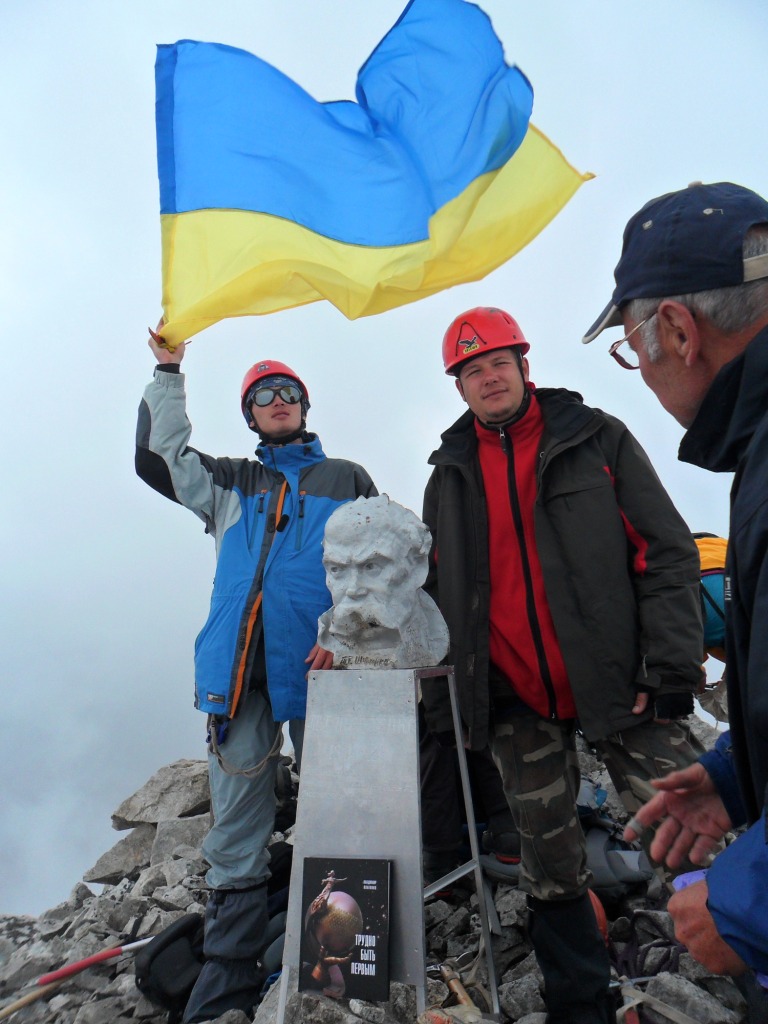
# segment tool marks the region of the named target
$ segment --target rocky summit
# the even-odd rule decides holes
[[[186,914],[203,914],[207,895],[200,844],[211,822],[206,762],[183,760],[161,769],[113,812],[113,827],[126,833],[75,885],[68,900],[36,917],[0,916],[0,1019],[63,1024],[165,1023],[169,1014],[148,1000],[135,986],[133,953],[112,957],[42,989],[35,984],[42,975],[107,950],[153,936]],[[675,941],[670,917],[665,911],[665,887],[655,878],[606,900],[609,946],[616,971],[617,1004],[635,1002],[641,1023],[662,1024],[671,1019],[706,1024],[737,1024],[748,1019],[746,1004],[731,980],[709,974]],[[491,1007],[483,955],[477,897],[472,884],[464,880],[425,905],[428,964],[427,1002],[430,1023],[480,1020]],[[496,870],[491,863],[487,874],[492,901],[493,946],[502,1024],[545,1024],[541,977],[525,933],[525,897],[516,887],[513,867]],[[291,995],[286,1008],[285,1023],[342,1024],[415,1024],[417,1017],[414,989],[394,981],[387,1003],[336,1000],[308,992]],[[252,1019],[237,1010],[218,1018],[218,1024],[273,1024],[277,1018],[279,984],[270,985]],[[606,807],[619,824],[624,815],[602,765],[585,749],[581,754],[583,775],[608,792]],[[283,832],[274,833],[273,842],[285,850],[292,826],[277,817]],[[456,971],[460,984],[451,983],[441,964]],[[457,1006],[465,991],[470,1002]]]

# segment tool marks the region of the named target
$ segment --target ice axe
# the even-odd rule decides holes
[[[11,1003],[0,1009],[0,1020],[5,1020],[17,1011],[30,1004],[51,994],[59,988],[64,981],[35,988]]]
[[[460,976],[449,964],[443,963],[436,969],[428,969],[428,974],[436,973],[447,986],[451,994],[450,999],[455,1002],[450,1005],[428,1009],[418,1017],[417,1024],[478,1024],[483,1021],[496,1019],[481,1011],[469,995],[461,980]]]
[[[116,947],[112,947],[43,975],[38,979],[33,989],[26,993],[14,1002],[0,1009],[0,1020],[6,1019],[18,1010],[53,993],[68,978],[94,965],[127,953],[132,953],[152,941],[153,936]]]

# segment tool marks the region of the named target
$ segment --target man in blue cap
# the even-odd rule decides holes
[[[608,351],[622,366],[637,370],[665,408],[686,428],[678,458],[711,471],[736,473],[731,494],[731,520],[726,570],[726,642],[730,729],[698,763],[654,783],[659,792],[631,820],[625,836],[633,840],[652,822],[660,822],[650,852],[674,869],[687,855],[695,863],[712,862],[705,879],[677,893],[669,902],[678,937],[710,971],[732,975],[753,986],[753,972],[768,972],[768,851],[765,803],[768,790],[768,422],[768,202],[751,190],[731,183],[696,184],[650,201],[627,223],[613,298],[582,341],[591,342],[607,327],[621,326],[625,334]],[[749,828],[712,860],[716,844],[728,830],[745,823]]]

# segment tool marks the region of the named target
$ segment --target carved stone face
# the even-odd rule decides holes
[[[326,580],[334,602],[333,632],[347,635],[358,634],[358,641],[375,640],[379,631],[394,630],[408,618],[416,601],[416,592],[420,582],[418,568],[414,563],[412,550],[405,540],[387,530],[383,531],[372,523],[350,523],[347,515],[342,522],[328,524],[325,536],[325,555],[323,560],[326,571]]]
[[[355,658],[355,664],[362,664],[361,657],[370,656],[368,664],[385,667],[434,664],[442,658],[444,651],[434,660],[422,660],[430,655],[421,650],[434,632],[434,616],[438,615],[444,633],[445,627],[435,605],[420,589],[427,575],[427,559],[430,543],[429,531],[413,513],[384,496],[370,499],[361,498],[338,509],[326,524],[323,562],[334,605],[320,620],[319,644],[344,658]],[[426,601],[432,606],[427,613]]]

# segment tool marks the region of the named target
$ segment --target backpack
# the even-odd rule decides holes
[[[205,961],[203,952],[204,920],[203,915],[191,912],[173,922],[137,953],[134,961],[136,986],[148,1000],[169,1013],[169,1024],[176,1024],[180,1021],[192,990]],[[270,984],[281,971],[287,914],[284,909],[270,916],[258,958],[260,963],[262,988],[260,998],[264,997]]]
[[[139,990],[153,1003],[169,1011],[169,1024],[176,1024],[180,1021],[190,994],[204,963],[203,949],[204,917],[197,913],[190,913],[176,920],[139,951],[135,957],[135,982]]]
[[[693,536],[699,551],[701,565],[700,594],[705,648],[723,661],[725,656],[720,654],[724,647],[725,637],[725,609],[724,605],[725,565],[727,543],[725,539],[709,533],[694,533]]]
[[[582,777],[577,803],[578,817],[585,836],[587,865],[593,876],[591,887],[601,900],[613,910],[626,897],[638,893],[646,893],[656,876],[645,853],[634,844],[623,841],[622,827],[601,809],[607,797],[606,791],[587,778]],[[480,862],[487,877],[515,886],[519,876],[519,863],[509,864],[500,862],[493,856],[481,853]]]

